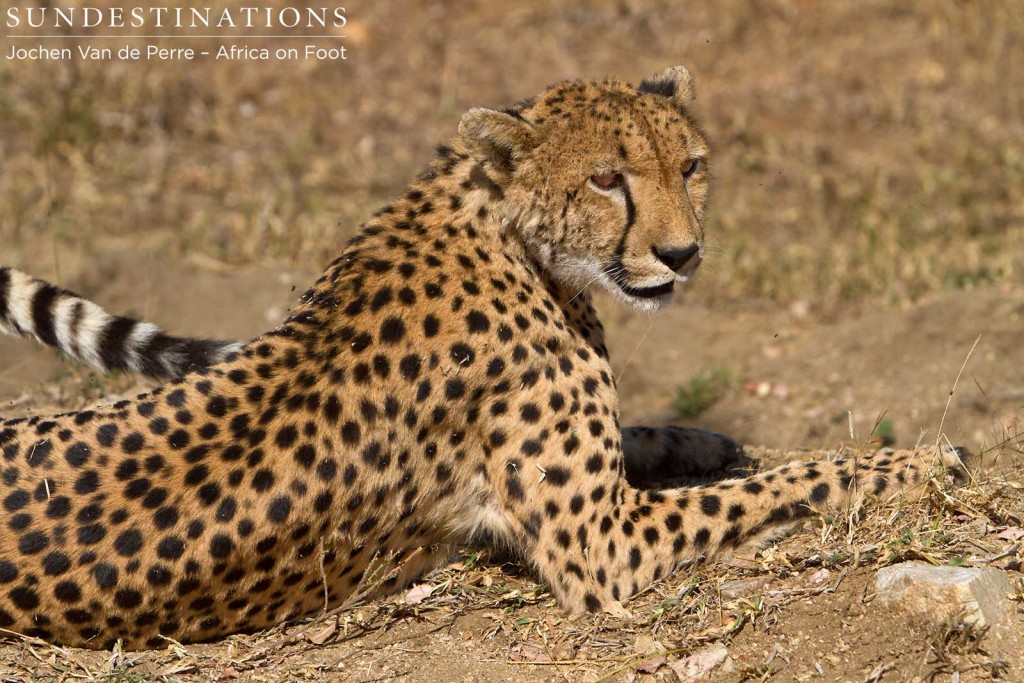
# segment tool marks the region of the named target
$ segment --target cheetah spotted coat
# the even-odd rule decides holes
[[[641,311],[663,306],[701,260],[707,192],[707,144],[688,111],[693,89],[686,71],[677,67],[634,87],[619,81],[563,82],[506,111],[471,110],[458,133],[403,195],[369,221],[301,300],[285,323],[214,364],[136,398],[82,413],[0,420],[0,628],[65,644],[108,649],[119,638],[130,648],[163,646],[164,637],[194,642],[257,629],[403,586],[448,556],[452,545],[483,536],[511,546],[536,570],[568,611],[619,610],[623,600],[689,562],[771,534],[800,516],[847,503],[854,494],[892,495],[921,479],[942,454],[898,452],[787,465],[777,470],[700,487],[670,488],[672,479],[734,464],[741,455],[729,439],[699,430],[620,428],[618,401],[600,324],[591,306],[587,287],[594,283]],[[22,295],[22,328],[45,321],[63,295],[38,287]],[[107,339],[101,333],[90,342],[101,352]]]

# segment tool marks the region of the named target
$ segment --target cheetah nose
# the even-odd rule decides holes
[[[672,271],[678,273],[693,261],[691,269],[696,267],[699,263],[700,259],[698,255],[699,249],[696,244],[692,244],[686,247],[671,247],[665,248],[653,247],[652,249],[656,257]]]

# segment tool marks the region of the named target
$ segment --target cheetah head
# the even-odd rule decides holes
[[[462,119],[459,138],[479,163],[477,175],[500,200],[505,225],[516,232],[548,273],[567,289],[581,291],[597,283],[630,306],[652,311],[670,302],[675,286],[689,281],[703,258],[705,221],[708,195],[708,143],[687,109],[693,100],[692,78],[684,67],[674,67],[641,82],[637,88],[618,80],[563,82],[550,87],[538,96],[503,111],[472,109]]]

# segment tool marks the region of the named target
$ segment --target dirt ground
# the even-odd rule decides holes
[[[956,491],[939,481],[926,498],[818,521],[763,552],[679,573],[629,602],[631,618],[564,617],[544,587],[510,557],[469,548],[415,591],[261,634],[143,653],[81,651],[15,638],[0,643],[0,681],[53,680],[622,681],[685,680],[687,666],[715,661],[710,678],[723,681],[1024,680],[1024,613],[985,633],[957,621],[929,625],[876,607],[872,582],[876,567],[904,560],[1006,568],[1019,582],[1024,518],[1024,351],[1024,69],[1024,9],[1019,2],[966,3],[919,0],[680,3],[675,0],[532,0],[516,3],[381,0],[349,9],[350,62],[340,66],[309,64],[107,65],[0,63],[0,261],[75,289],[115,311],[140,316],[184,334],[247,338],[272,326],[371,210],[399,191],[470,106],[508,104],[561,77],[615,74],[634,80],[680,62],[697,77],[698,112],[715,144],[713,210],[707,230],[713,253],[692,288],[664,315],[636,314],[600,299],[627,424],[696,424],[731,434],[767,467],[814,449],[931,443],[941,434],[973,451],[977,480]],[[103,377],[74,368],[31,344],[0,338],[0,412],[9,415],[74,408],[131,395],[146,386],[133,377]]]

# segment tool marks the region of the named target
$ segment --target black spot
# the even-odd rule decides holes
[[[544,481],[560,487],[565,485],[569,481],[570,475],[568,470],[561,467],[556,466],[552,467],[548,467],[545,472]]]
[[[450,400],[454,400],[462,397],[465,393],[465,385],[463,381],[457,377],[447,380],[445,387],[445,396]]]
[[[123,439],[121,445],[122,451],[127,454],[132,454],[137,452],[144,446],[144,437],[138,432],[132,432]]]
[[[534,439],[527,439],[522,442],[521,450],[525,455],[532,456],[539,454],[542,449],[541,443]]]
[[[143,596],[138,592],[133,590],[123,589],[115,592],[115,604],[122,609],[133,609],[142,604]]]
[[[114,587],[118,581],[118,569],[112,565],[105,563],[100,563],[92,568],[91,572],[98,585],[101,589],[108,589]]]
[[[88,611],[80,609],[72,609],[64,611],[63,615],[65,620],[72,624],[82,624],[87,623],[93,620],[93,615]]]
[[[823,503],[828,499],[830,492],[830,488],[828,484],[824,483],[817,484],[812,491],[810,497],[811,501],[815,503]]]
[[[583,507],[585,501],[583,496],[577,494],[571,499],[570,504],[570,509],[573,514],[579,514]]]
[[[49,544],[49,538],[43,531],[35,531],[24,534],[20,539],[18,546],[21,553],[26,555],[37,554],[46,548]]]
[[[255,472],[252,478],[251,485],[255,491],[262,492],[269,490],[273,486],[275,479],[273,472],[267,468],[262,468]]]
[[[76,493],[83,495],[89,494],[95,492],[99,486],[99,477],[97,472],[91,470],[81,474],[78,478],[75,483],[74,489]]]
[[[208,414],[215,417],[223,417],[227,411],[227,403],[224,397],[218,395],[210,398],[207,402],[205,409]]]
[[[629,564],[631,569],[634,570],[638,569],[641,563],[642,559],[641,553],[638,547],[633,546],[630,551],[630,555]]]
[[[476,310],[472,310],[467,313],[466,318],[468,330],[471,333],[486,333],[490,328],[490,323],[486,315]]]
[[[396,344],[405,336],[405,326],[402,320],[397,317],[392,316],[385,319],[382,323],[380,329],[380,338],[383,343],[390,344]]]
[[[190,487],[194,487],[205,481],[209,474],[209,468],[204,464],[199,464],[189,469],[184,478],[184,484]]]
[[[81,599],[81,591],[76,583],[69,581],[60,581],[54,588],[54,595],[56,599],[64,603],[69,604],[77,602]]]
[[[183,429],[178,429],[168,436],[167,442],[170,447],[176,450],[182,449],[188,446],[191,440],[190,433]]]
[[[163,539],[157,546],[157,553],[159,557],[169,560],[176,560],[184,553],[185,545],[184,541],[180,537],[171,536]]]
[[[142,536],[140,532],[134,529],[122,532],[114,541],[114,549],[121,555],[125,557],[131,557],[137,554],[142,546]]]
[[[337,463],[332,459],[324,459],[317,467],[317,474],[322,481],[331,481],[337,476]]]
[[[316,457],[316,450],[311,444],[304,444],[295,451],[294,458],[299,465],[305,469],[311,468],[315,461]]]
[[[513,500],[521,501],[525,499],[525,495],[520,480],[516,471],[514,468],[509,467],[506,479],[506,488],[509,495]]]
[[[735,521],[743,516],[745,512],[744,507],[740,504],[732,504],[729,508],[727,515],[727,520],[731,522]]]
[[[58,576],[66,572],[71,566],[71,562],[69,558],[65,553],[58,551],[52,551],[45,556],[42,562],[42,566],[45,574],[52,576]]]
[[[710,494],[706,494],[701,497],[700,502],[701,511],[706,515],[711,516],[717,515],[721,509],[721,502],[718,496]]]
[[[171,527],[176,524],[179,518],[179,515],[176,509],[169,507],[162,507],[154,515],[154,523],[158,529],[166,529]]]
[[[7,496],[4,500],[3,504],[5,509],[9,512],[13,512],[21,509],[29,503],[30,497],[26,491],[20,490],[16,490]]]
[[[292,505],[290,497],[283,496],[274,499],[268,508],[267,517],[271,522],[282,523],[287,519],[290,513]]]
[[[138,461],[134,459],[127,459],[119,464],[115,471],[115,476],[118,480],[125,481],[131,479],[138,473],[139,467]]]
[[[202,504],[207,507],[214,504],[219,498],[221,494],[220,487],[217,483],[211,482],[201,487],[198,491],[198,496]]]
[[[143,506],[149,509],[153,509],[158,507],[164,503],[168,495],[166,489],[160,488],[150,490],[145,496],[142,502]]]
[[[74,467],[79,467],[85,464],[88,460],[90,456],[90,448],[85,442],[78,442],[68,447],[64,455],[67,462]]]
[[[279,430],[275,438],[275,441],[278,446],[282,448],[288,448],[294,443],[298,435],[297,431],[294,425],[286,425]]]
[[[118,431],[118,426],[112,423],[109,423],[102,425],[97,429],[96,436],[97,441],[102,445],[106,447],[111,447],[115,441]]]
[[[232,539],[225,534],[215,534],[210,541],[210,552],[211,556],[218,559],[222,559],[229,556],[234,546]]]
[[[20,609],[24,611],[30,611],[35,609],[39,604],[38,594],[33,589],[26,586],[20,586],[11,590],[8,594],[13,604]]]
[[[157,586],[162,586],[167,585],[172,581],[172,576],[165,566],[159,564],[150,566],[146,573],[146,580],[150,585]]]
[[[234,498],[229,496],[223,500],[217,510],[215,517],[217,522],[228,522],[232,520],[237,510],[237,504]]]

